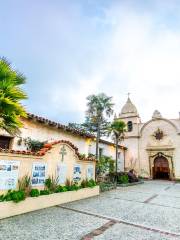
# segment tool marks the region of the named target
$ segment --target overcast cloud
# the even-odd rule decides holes
[[[117,114],[127,99],[127,93],[131,92],[131,98],[137,107],[143,122],[152,117],[152,112],[157,108],[166,118],[176,118],[180,109],[179,99],[180,79],[180,1],[166,0],[133,1],[123,0],[110,1],[100,0],[77,0],[73,1],[69,0],[33,0],[29,1],[11,0],[1,1],[0,27],[1,31],[0,42],[0,55],[8,58],[16,68],[23,72],[27,78],[25,89],[30,97],[25,103],[27,111],[62,122],[83,122],[86,105],[86,98],[89,94],[103,92],[113,97]]]

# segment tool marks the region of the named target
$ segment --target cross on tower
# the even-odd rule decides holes
[[[128,91],[128,97],[129,99],[130,94]]]
[[[64,161],[64,157],[67,153],[64,145],[63,145],[60,151],[60,155],[62,156],[61,161],[63,162]]]

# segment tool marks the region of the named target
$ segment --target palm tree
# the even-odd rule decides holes
[[[24,84],[25,82],[25,77],[20,73],[12,69],[11,65],[10,64],[6,59],[2,58],[0,60],[0,128],[5,130],[6,131],[11,134],[13,134],[17,133],[19,128],[23,126],[20,120],[20,117],[26,117],[26,112],[24,108],[21,104],[20,101],[26,99],[27,99],[27,97],[25,93],[21,90],[20,85]]]
[[[118,153],[118,146],[120,142],[124,139],[125,132],[126,130],[126,126],[125,122],[121,120],[115,119],[111,124],[109,128],[108,129],[109,134],[112,134],[113,135],[115,139],[116,151],[116,160],[115,158],[116,164],[115,168],[116,174],[116,182],[117,180],[117,169]]]
[[[91,95],[87,97],[88,102],[87,105],[88,108],[86,112],[86,121],[84,125],[85,126],[88,128],[86,129],[92,132],[96,132],[96,158],[98,161],[99,157],[99,141],[100,137],[103,133],[105,130],[107,126],[107,117],[110,117],[113,113],[113,108],[114,104],[112,102],[112,97],[108,97],[106,94],[102,93],[101,93],[97,95]]]

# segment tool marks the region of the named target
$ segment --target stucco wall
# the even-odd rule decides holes
[[[179,132],[180,124],[180,120],[175,120],[162,119],[157,119],[159,118],[148,121],[150,122],[135,124],[132,132],[127,133],[125,138],[124,143],[128,150],[126,154],[126,169],[128,169],[132,166],[132,162],[136,161],[135,167],[134,167],[137,172],[141,175],[148,177],[150,177],[149,153],[149,152],[154,150],[154,153],[163,152],[168,155],[169,154],[173,156],[174,173],[174,177],[178,179],[180,178],[180,136]],[[153,136],[155,132],[158,128],[163,131],[164,135],[163,139],[158,140]]]
[[[140,137],[141,135],[140,142],[140,163],[141,169],[143,169],[149,173],[149,160],[148,153],[147,149],[152,149],[152,151],[156,151],[156,149],[160,151],[161,152],[165,152],[170,155],[172,154],[173,156],[173,161],[175,173],[175,178],[179,178],[180,176],[180,150],[179,152],[180,144],[180,136],[178,133],[178,129],[169,121],[161,119],[156,119],[144,125],[140,132]],[[164,135],[163,139],[159,140],[158,140],[153,136],[155,132],[158,128],[163,131]]]
[[[138,151],[138,140],[139,142],[138,138],[133,138],[129,137],[131,138],[126,138],[124,141],[124,143],[128,149],[126,153],[125,169],[127,170],[134,169],[137,171],[135,172],[139,172],[139,163],[138,158],[139,160]]]
[[[71,142],[78,147],[79,151],[82,153],[87,153],[89,145],[88,144],[88,139],[71,133],[66,132],[60,129],[53,127],[48,126],[50,125],[40,123],[36,121],[30,120],[26,119],[28,120],[23,120],[24,127],[21,129],[21,133],[20,137],[24,139],[28,137],[35,140],[44,141],[51,141],[63,139],[63,140],[67,140]],[[18,138],[16,137],[13,144],[13,149],[18,149],[23,150],[27,148],[24,144],[20,145],[18,145]]]
[[[114,160],[115,158],[115,147],[113,146],[102,143],[99,143],[99,148],[102,148],[103,150],[103,155],[107,156],[111,156]],[[95,153],[96,149],[96,145],[95,142],[92,141],[91,144],[90,151],[91,153]]]
[[[16,160],[20,162],[19,173],[18,178],[22,178],[25,174],[31,176],[32,172],[32,167],[33,163],[39,162],[42,163],[47,163],[47,167],[46,178],[49,176],[56,176],[57,174],[57,165],[62,162],[61,161],[60,150],[63,145],[65,146],[66,152],[63,163],[67,165],[67,174],[66,176],[70,181],[73,180],[73,170],[74,164],[80,164],[81,166],[81,180],[87,178],[87,166],[92,164],[93,168],[93,177],[95,180],[95,161],[93,161],[79,160],[79,159],[75,153],[74,149],[72,149],[68,144],[62,143],[58,143],[60,144],[53,145],[52,149],[48,151],[45,155],[41,157],[35,156],[17,154],[7,153],[0,153],[0,162],[1,164],[1,160]],[[5,191],[0,190],[0,194]],[[39,188],[43,188],[41,187],[36,187]]]
[[[25,139],[29,137],[34,140],[44,141],[48,141],[51,142],[55,140],[67,140],[71,142],[78,147],[80,153],[88,155],[88,153],[90,153],[95,154],[96,150],[96,144],[95,139],[90,138],[81,136],[65,131],[62,130],[55,127],[52,127],[47,124],[43,124],[33,120],[25,119],[23,121],[24,126],[21,130],[21,133],[19,137],[15,137],[12,142],[11,147],[12,145],[12,149],[19,150],[27,150],[27,145],[26,147],[23,140],[20,146],[18,143],[19,138]],[[109,156],[115,159],[115,147],[110,144],[104,143],[100,143],[98,147],[103,148],[103,154],[107,156]],[[8,134],[2,131],[1,130],[0,135],[6,135]],[[120,150],[124,156],[123,150],[119,148],[119,152]]]
[[[133,125],[132,126],[132,131],[128,132],[128,130],[125,134],[125,138],[123,144],[127,147],[127,151],[125,153],[125,170],[127,171],[133,168],[138,174],[139,172],[139,129],[141,125],[140,120],[141,119],[137,116],[128,116],[130,115],[128,112],[127,117],[124,113],[119,119],[124,121],[127,125],[128,121],[131,121]]]

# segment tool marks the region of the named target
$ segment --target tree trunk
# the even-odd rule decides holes
[[[99,162],[99,146],[100,132],[100,128],[98,123],[97,135],[96,140],[96,158]]]
[[[99,146],[100,132],[100,127],[98,123],[97,133],[96,138],[96,158],[98,162],[99,160]],[[96,167],[95,174],[95,178],[97,181],[97,169]]]
[[[115,167],[116,175],[116,184],[117,182],[117,171],[118,157],[118,137],[116,137],[116,160],[115,158],[116,162],[116,169]]]

